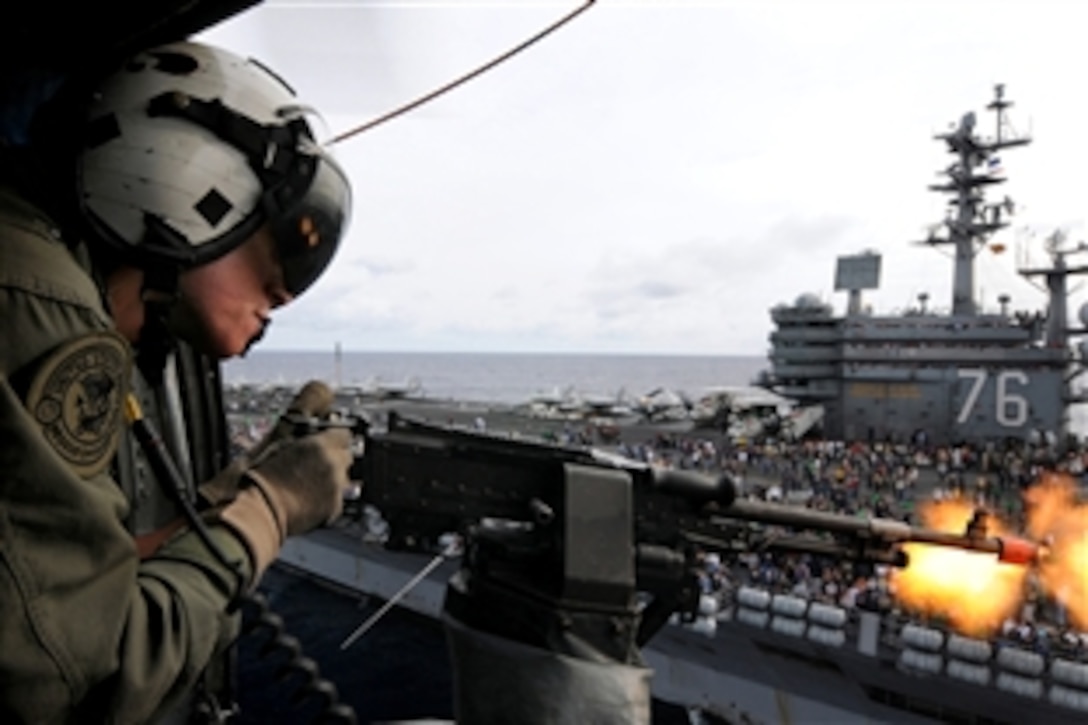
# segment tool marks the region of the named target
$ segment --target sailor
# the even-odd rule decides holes
[[[310,120],[287,84],[259,64],[206,45],[179,41],[140,52],[94,83],[33,73],[9,74],[0,88],[5,101],[0,124],[0,568],[0,722],[144,722],[154,722],[192,698],[203,669],[237,636],[237,616],[229,605],[255,584],[286,538],[328,522],[340,512],[351,458],[349,433],[335,429],[303,435],[281,425],[261,444],[261,451],[214,475],[226,457],[226,436],[205,435],[216,418],[215,395],[197,394],[218,372],[215,360],[241,354],[262,336],[273,310],[300,296],[329,265],[349,217],[350,190],[343,172],[315,141]],[[300,414],[321,416],[332,403],[327,386],[307,385],[292,407]],[[177,519],[195,484],[207,480],[208,507],[199,518]],[[142,449],[125,424],[143,415],[156,424],[169,456],[152,433]],[[230,703],[202,702],[209,719],[223,715]],[[180,471],[169,489],[169,466]],[[218,456],[207,454],[222,440]]]

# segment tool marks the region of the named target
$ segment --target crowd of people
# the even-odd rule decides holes
[[[921,526],[918,506],[925,501],[961,497],[996,513],[1017,530],[1023,530],[1025,511],[1023,492],[1034,484],[1046,470],[1067,473],[1083,489],[1087,484],[1088,447],[1081,445],[1060,450],[1054,443],[1035,444],[1011,441],[1006,445],[913,446],[821,441],[755,443],[663,434],[647,440],[618,444],[621,454],[656,465],[734,474],[741,485],[741,495],[752,499],[786,502],[813,510],[862,517],[891,518]],[[851,613],[863,610],[882,612],[897,624],[912,620],[939,626],[943,623],[904,609],[895,598],[895,578],[887,565],[868,566],[811,554],[747,552],[728,564],[713,552],[704,555],[701,582],[704,593],[717,597],[727,607],[740,587],[747,586],[843,607]],[[1059,654],[1081,660],[1088,660],[1088,632],[1080,630],[1063,605],[1048,595],[1029,574],[1023,607],[1009,616],[992,638],[995,644],[1010,644],[1048,654]]]

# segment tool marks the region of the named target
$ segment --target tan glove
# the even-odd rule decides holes
[[[305,384],[273,427],[257,445],[247,452],[247,457],[251,460],[255,460],[270,447],[279,441],[295,437],[293,426],[285,419],[290,416],[326,418],[330,414],[334,400],[334,394],[327,384],[318,380],[311,380]]]
[[[324,382],[312,380],[305,384],[276,423],[255,446],[235,459],[224,469],[211,479],[197,487],[201,497],[211,505],[215,505],[228,502],[237,495],[241,476],[274,445],[281,441],[294,439],[293,426],[284,419],[288,416],[327,417],[331,411],[334,400],[333,392]]]
[[[343,499],[350,486],[348,472],[352,459],[350,431],[338,427],[300,438],[283,440],[269,447],[259,461],[241,477],[237,494],[219,513],[219,520],[233,528],[241,537],[249,549],[254,563],[255,581],[276,557],[286,537],[303,533],[335,519],[342,511]]]

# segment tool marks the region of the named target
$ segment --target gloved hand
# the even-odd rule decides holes
[[[320,525],[329,523],[341,513],[343,499],[350,485],[347,473],[353,458],[351,450],[351,433],[346,428],[327,430],[282,444],[272,449],[245,476],[242,483],[257,487],[266,498],[281,524],[281,529],[285,537],[304,533]]]
[[[286,421],[288,417],[323,418],[329,417],[334,399],[334,395],[330,387],[320,380],[311,380],[303,386],[273,427],[257,445],[247,452],[247,457],[251,460],[256,460],[269,448],[279,441],[295,437],[292,424]]]
[[[237,495],[241,476],[273,446],[281,441],[295,438],[293,426],[285,419],[289,416],[316,417],[320,418],[327,417],[331,411],[334,398],[332,390],[323,381],[311,380],[305,384],[276,423],[257,444],[243,454],[234,459],[227,467],[211,479],[198,487],[199,494],[208,504],[213,505],[229,502]]]
[[[253,558],[255,581],[275,558],[286,537],[303,533],[335,519],[342,512],[343,499],[350,486],[348,470],[352,461],[351,434],[347,429],[335,428],[299,438],[287,438],[269,446],[261,457],[240,479],[237,494],[219,513],[219,520],[233,528],[247,545]]]

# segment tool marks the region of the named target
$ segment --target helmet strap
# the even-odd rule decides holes
[[[135,359],[136,363],[144,377],[153,385],[162,381],[168,357],[175,347],[176,342],[168,330],[167,320],[176,298],[164,299],[156,294],[150,296],[144,294],[144,323],[140,331]]]
[[[161,382],[164,372],[167,358],[177,344],[169,331],[167,320],[178,298],[178,282],[184,263],[173,255],[151,257],[153,262],[140,265],[144,272],[141,297],[144,307],[144,323],[139,336],[136,362],[144,376],[150,382]],[[144,242],[151,248],[178,250],[177,235],[170,227],[149,214],[145,220],[146,237]]]

